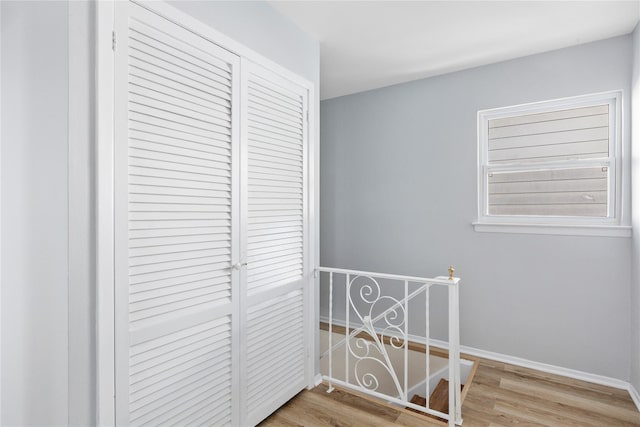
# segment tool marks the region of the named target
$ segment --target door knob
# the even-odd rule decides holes
[[[243,262],[245,263],[237,263],[232,266],[232,269],[235,270],[239,270],[243,267],[247,266],[247,262]]]

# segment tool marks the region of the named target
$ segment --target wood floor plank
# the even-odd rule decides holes
[[[505,427],[521,425],[525,420],[519,418],[514,416],[506,416],[506,414],[495,411],[496,402],[495,399],[489,398],[483,398],[479,396],[471,396],[471,391],[470,394],[465,401],[465,405],[463,405],[462,414],[464,422],[469,421],[468,416],[471,416],[472,423],[479,426],[494,424]]]
[[[617,399],[620,404],[625,405],[632,405],[630,408],[633,409],[633,403],[629,399],[629,395],[627,390],[613,388],[598,384],[591,383],[574,379],[521,367],[510,365],[505,365],[503,371],[513,373],[519,376],[540,379],[545,381],[554,383],[557,387],[565,389],[572,389],[575,391],[579,391],[588,393],[595,397],[613,399]]]
[[[388,426],[390,424],[389,420],[382,418],[363,409],[356,408],[327,398],[316,393],[308,393],[306,395],[313,408],[316,408],[317,415],[317,419],[330,421],[328,425],[337,425],[337,423],[342,426],[360,426],[365,425],[373,427],[379,426],[380,427]]]
[[[387,406],[382,406],[376,401],[370,398],[368,399],[346,391],[336,388],[331,393],[327,393],[328,388],[326,384],[321,384],[310,391],[341,404],[357,409],[362,410],[381,418],[392,422],[397,419],[398,415],[397,411]]]
[[[497,406],[502,403],[518,405],[530,409],[545,413],[551,419],[555,417],[567,418],[566,425],[574,425],[599,427],[605,425],[612,420],[610,417],[604,416],[590,411],[580,410],[572,410],[564,404],[541,399],[537,397],[508,390],[505,390],[484,385],[477,382],[474,386],[480,395],[491,395],[494,399],[494,410],[498,411]],[[634,425],[619,421],[619,425]]]
[[[395,421],[396,425],[407,427],[442,427],[446,425],[444,423],[431,420],[430,419],[415,415],[414,416],[404,413],[400,413]]]
[[[271,416],[261,424],[264,427],[299,427],[304,425],[294,421],[287,419],[287,415],[283,410],[283,413],[276,413]]]
[[[608,416],[617,421],[622,421],[640,424],[640,413],[605,402],[577,395],[553,388],[553,386],[537,384],[524,377],[518,381],[504,378],[501,381],[500,388],[508,390],[521,392],[521,393],[542,398],[546,400],[563,404],[569,407],[598,413],[602,415]]]
[[[586,424],[577,422],[573,419],[569,418],[547,411],[527,405],[510,401],[498,400],[493,409],[498,413],[504,414],[507,417],[520,419],[532,424],[549,427],[562,426],[581,426],[586,427]]]
[[[625,408],[633,412],[638,412],[627,391],[558,376],[528,369],[511,366],[505,366],[504,369],[490,368],[482,366],[474,381],[476,383],[491,385],[495,387],[499,386],[500,380],[510,380],[540,385],[544,387],[550,387],[558,392],[564,392],[575,396],[610,404],[618,408]]]
[[[472,383],[464,387],[467,394],[462,406],[463,427],[498,427],[523,426],[640,427],[640,414],[626,391],[612,388],[480,358],[478,368]],[[303,391],[260,425],[264,427],[283,426],[321,427],[379,426],[432,427],[443,426],[444,423],[398,408],[393,407],[337,389],[326,394],[327,386],[323,384],[312,390]]]

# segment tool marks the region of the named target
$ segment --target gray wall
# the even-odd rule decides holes
[[[2,2],[1,72],[2,84],[1,176],[2,314],[2,376],[1,425],[89,425],[95,422],[95,275],[94,166],[94,5],[76,2]],[[319,85],[319,45],[265,3],[195,2],[178,4],[200,20]]]
[[[2,136],[2,189],[2,323],[2,424],[63,425],[67,423],[68,399],[68,261],[67,130],[68,118],[67,3],[2,2]]]
[[[68,331],[69,341],[69,402],[68,417],[70,425],[87,425],[94,423],[96,410],[95,390],[96,386],[95,281],[95,244],[94,151],[94,131],[95,103],[94,90],[95,36],[94,32],[95,12],[95,3],[72,1],[68,3],[69,15],[69,92],[68,167],[69,245],[68,249],[69,267]]]
[[[631,149],[632,159],[632,224],[633,230],[631,263],[632,267],[631,288],[631,308],[632,312],[631,321],[631,382],[635,389],[640,393],[640,26],[637,26],[633,34],[633,65],[632,88],[632,145]]]
[[[623,89],[625,112],[625,153],[629,147],[629,102],[632,62],[632,38],[626,36],[334,99],[321,102],[321,265],[425,276],[444,275],[449,264],[454,264],[461,281],[461,341],[463,345],[626,380],[630,377],[630,238],[620,238],[479,233],[471,228],[477,212],[476,154],[477,150],[476,115],[478,110],[604,91]],[[435,320],[444,316],[446,307],[441,298],[432,303],[435,338],[445,338],[444,323]]]
[[[93,189],[93,36],[94,6],[89,2],[2,2],[2,248],[2,424],[58,424],[87,425],[93,422],[95,415],[95,323]]]
[[[319,79],[319,43],[274,9],[266,1],[207,1],[173,0],[168,3],[224,34],[243,44],[258,53],[309,80],[318,87]]]

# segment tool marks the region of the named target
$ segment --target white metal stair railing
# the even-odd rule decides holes
[[[322,273],[328,273],[329,312],[328,319],[328,349],[321,357],[328,357],[328,374],[322,376],[329,385],[328,393],[332,391],[334,384],[447,420],[450,427],[462,424],[461,407],[460,351],[459,336],[459,278],[453,277],[453,268],[449,268],[449,277],[426,278],[334,268],[318,267],[315,272],[319,278]],[[448,295],[448,374],[449,390],[448,414],[429,408],[429,342],[430,332],[429,299],[431,286],[447,287]],[[425,327],[425,401],[425,406],[418,405],[410,401],[408,380],[409,368],[409,302],[424,293]],[[345,297],[344,319],[334,320],[334,278],[336,274],[345,276],[343,286]],[[366,365],[379,367],[390,376],[397,393],[392,395],[379,392],[380,381],[374,373],[366,369]],[[344,379],[333,376],[333,351],[345,345]],[[399,376],[392,364],[385,344],[403,352],[404,363]],[[387,290],[398,282],[403,285],[403,292],[392,289],[394,294],[403,293],[402,297],[384,295],[380,280],[392,282],[383,287]],[[334,322],[346,325],[343,338],[335,344],[332,338]],[[354,361],[352,374],[355,378],[355,383],[350,381],[349,362]],[[350,322],[350,316],[355,313],[356,319]],[[410,283],[414,289],[410,292]]]

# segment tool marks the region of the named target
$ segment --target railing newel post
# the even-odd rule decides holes
[[[461,413],[460,372],[460,354],[459,331],[459,314],[458,279],[453,278],[453,267],[450,267],[450,276],[449,280],[453,281],[449,287],[448,297],[449,301],[449,345],[448,343],[449,354],[449,426],[453,427],[462,423]]]
[[[456,418],[455,413],[456,404],[455,399],[455,389],[457,386],[455,382],[455,335],[454,331],[455,329],[454,309],[453,305],[454,299],[454,288],[452,284],[448,289],[449,316],[448,335],[448,344],[449,370],[448,375],[449,379],[448,400],[448,423],[449,427],[454,427]]]
[[[333,377],[332,366],[332,361],[333,345],[332,341],[333,325],[333,314],[332,316],[333,308],[333,272],[330,272],[329,283],[329,338],[328,336],[329,343],[328,348],[329,346],[329,386],[327,392],[329,393],[333,391],[333,384],[331,380]]]
[[[425,397],[425,407],[429,410],[430,384],[430,324],[429,319],[430,309],[430,287],[429,283],[424,285],[425,293],[425,348],[426,370],[426,379],[425,384],[426,388]]]
[[[349,319],[350,309],[350,274],[346,274],[345,287],[346,312],[345,317],[346,321],[345,330],[345,383],[349,384],[349,347],[350,343],[349,332],[350,323]]]
[[[408,284],[408,280],[404,280],[404,298],[405,302],[404,323],[404,399],[408,401],[409,400],[408,393],[409,392],[408,387],[408,339],[409,331],[408,333],[409,311],[409,301],[408,297],[409,293]]]
[[[460,334],[459,327],[460,329],[459,320],[459,280],[455,283],[454,287],[455,329],[455,382],[456,380],[455,399],[456,404],[455,411],[455,418],[456,424],[460,425],[462,424],[461,405],[461,385],[460,362]]]

